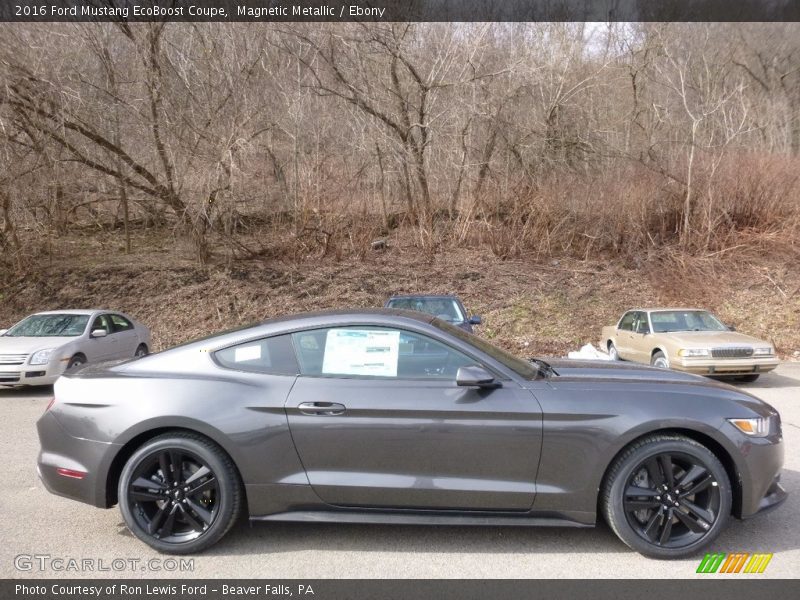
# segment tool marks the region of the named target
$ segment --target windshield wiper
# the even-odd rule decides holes
[[[529,362],[530,362],[536,365],[538,370],[546,377],[549,377],[553,375],[558,375],[558,373],[550,364],[543,360],[538,358],[529,358]]]

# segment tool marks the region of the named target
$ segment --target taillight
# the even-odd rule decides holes
[[[55,397],[51,398],[44,412],[46,412],[50,410],[54,404],[55,402]]]

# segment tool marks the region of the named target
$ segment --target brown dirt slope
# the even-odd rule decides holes
[[[477,332],[509,349],[530,355],[561,355],[588,342],[597,343],[601,326],[614,322],[624,310],[635,306],[690,305],[708,307],[741,331],[767,338],[775,343],[783,357],[800,356],[800,278],[796,265],[735,265],[726,270],[663,263],[628,265],[621,262],[523,259],[502,261],[482,251],[458,249],[442,254],[422,254],[417,250],[394,247],[367,255],[365,259],[311,260],[298,263],[267,261],[239,261],[228,267],[199,267],[189,259],[175,259],[176,248],[166,243],[152,251],[126,256],[115,249],[82,247],[71,255],[67,244],[60,259],[25,277],[0,283],[0,325],[5,327],[33,311],[73,307],[105,307],[129,312],[153,328],[155,351],[215,331],[283,314],[327,308],[380,306],[393,293],[454,293],[460,295],[469,309],[485,318]]]

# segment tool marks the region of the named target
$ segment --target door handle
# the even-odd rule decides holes
[[[328,402],[305,402],[298,405],[298,408],[301,413],[309,415],[322,415],[331,416],[340,415],[345,412],[346,408],[343,404]]]

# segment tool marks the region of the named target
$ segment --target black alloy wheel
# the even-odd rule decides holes
[[[191,434],[175,434],[155,438],[133,454],[123,470],[119,485],[120,508],[127,525],[136,536],[158,550],[173,553],[187,553],[196,552],[214,543],[228,531],[235,521],[241,506],[241,488],[235,468],[228,457],[216,445],[202,437]]]
[[[609,525],[625,543],[643,554],[660,558],[674,558],[692,554],[712,541],[726,524],[731,510],[732,496],[728,476],[719,460],[706,448],[693,440],[679,436],[656,435],[646,438],[630,446],[612,467],[605,488],[603,508]]]
[[[646,541],[664,547],[679,547],[688,545],[699,540],[710,530],[718,516],[721,502],[718,482],[699,458],[680,453],[663,453],[648,458],[635,468],[627,483],[623,502],[629,525]]]

